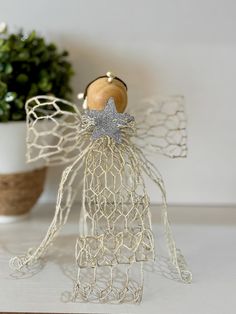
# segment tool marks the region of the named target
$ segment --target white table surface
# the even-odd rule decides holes
[[[193,281],[191,285],[184,284],[167,279],[158,272],[146,272],[144,294],[142,303],[138,305],[113,305],[78,303],[65,303],[61,301],[61,292],[72,289],[72,282],[69,276],[69,267],[73,262],[73,247],[76,235],[77,219],[74,210],[63,232],[55,242],[54,246],[47,256],[48,262],[40,272],[28,278],[21,279],[15,278],[8,266],[9,258],[17,253],[22,253],[29,247],[37,245],[47,229],[53,215],[54,205],[46,204],[36,206],[29,218],[21,222],[4,225],[0,225],[0,312],[14,312],[19,311],[24,312],[111,313],[143,313],[148,314],[153,313],[170,314],[232,314],[236,312],[236,209],[228,207],[171,207],[169,211],[177,244],[183,251],[193,274]],[[158,221],[157,208],[152,208],[154,227],[154,233],[158,230]]]

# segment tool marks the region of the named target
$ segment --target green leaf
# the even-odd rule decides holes
[[[6,52],[10,51],[10,43],[8,42],[3,42],[5,43],[1,46],[1,50],[2,52]]]
[[[18,52],[22,50],[24,47],[24,42],[22,41],[18,41],[20,40],[13,42],[12,45],[14,50]]]
[[[38,88],[36,84],[34,83],[33,83],[30,88],[30,90],[28,94],[29,98],[30,97],[36,96],[38,92]]]
[[[41,80],[42,80],[48,77],[48,74],[47,69],[43,69],[39,72],[39,76]]]
[[[3,122],[7,122],[9,120],[10,114],[10,108],[9,104],[4,101],[5,100],[0,100],[0,109],[1,113],[0,116],[0,121]]]
[[[0,81],[0,97],[2,97],[6,94],[7,90],[7,86],[4,82]]]
[[[44,92],[48,92],[51,91],[52,87],[52,83],[48,81],[48,78],[47,77],[43,77],[39,83],[39,85],[40,89]]]
[[[27,39],[27,41],[31,42],[32,41],[34,40],[36,36],[36,32],[34,31],[32,31],[29,35]]]
[[[13,69],[12,65],[9,63],[7,63],[5,67],[5,73],[8,74],[12,73]]]
[[[24,101],[21,99],[16,99],[15,102],[17,108],[20,109],[24,108]]]
[[[41,64],[40,63],[40,58],[39,58],[35,56],[35,57],[30,58],[30,62],[35,63],[37,65]]]
[[[56,51],[56,47],[54,43],[53,45],[52,43],[48,45],[48,49],[52,51]]]
[[[0,48],[0,61],[3,62],[9,61],[9,52],[5,52],[1,51],[1,46]]]
[[[30,55],[28,51],[26,50],[24,50],[18,54],[18,56],[17,60],[20,61],[25,61],[29,59]]]
[[[21,84],[26,84],[24,83],[28,82],[29,79],[27,75],[23,73],[19,74],[16,78],[16,81]]]

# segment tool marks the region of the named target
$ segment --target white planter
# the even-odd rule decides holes
[[[26,163],[26,124],[23,120],[22,122],[14,122],[0,123],[0,222],[11,222],[20,219],[27,213],[37,200],[42,191],[46,172],[46,168],[42,168],[42,164],[38,163]]]
[[[28,171],[38,168],[43,165],[39,163],[26,163],[26,122],[22,121],[18,122],[14,122],[0,123],[0,174],[7,174]]]

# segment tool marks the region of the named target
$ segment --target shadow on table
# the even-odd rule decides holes
[[[61,269],[62,273],[74,283],[77,275],[77,270],[75,258],[75,246],[77,234],[71,234],[67,235],[61,235],[56,238],[52,246],[48,250],[46,255],[42,258],[30,266],[25,266],[22,270],[18,271],[14,271],[9,275],[15,279],[22,279],[29,278],[37,274],[45,267],[47,263],[54,263]],[[151,272],[155,272],[163,276],[168,279],[176,281],[180,281],[178,273],[171,263],[168,257],[162,256],[156,256],[156,257],[154,262],[148,262],[144,263],[144,271]],[[11,249],[0,240],[0,247],[11,256],[17,255],[14,249]]]

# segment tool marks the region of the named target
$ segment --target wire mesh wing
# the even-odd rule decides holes
[[[30,99],[26,102],[27,122],[27,161],[30,162],[38,160],[43,160],[46,165],[56,165],[63,164],[74,159],[81,150],[81,136],[80,138],[81,115],[76,105],[65,100],[53,97],[54,96],[38,96]]]
[[[187,153],[186,117],[185,113],[184,98],[181,96],[172,96],[168,97],[159,97],[143,100],[135,109],[134,115],[136,120],[137,130],[136,136],[134,140],[137,145],[143,150],[147,152],[160,153],[171,158],[186,157]]]

